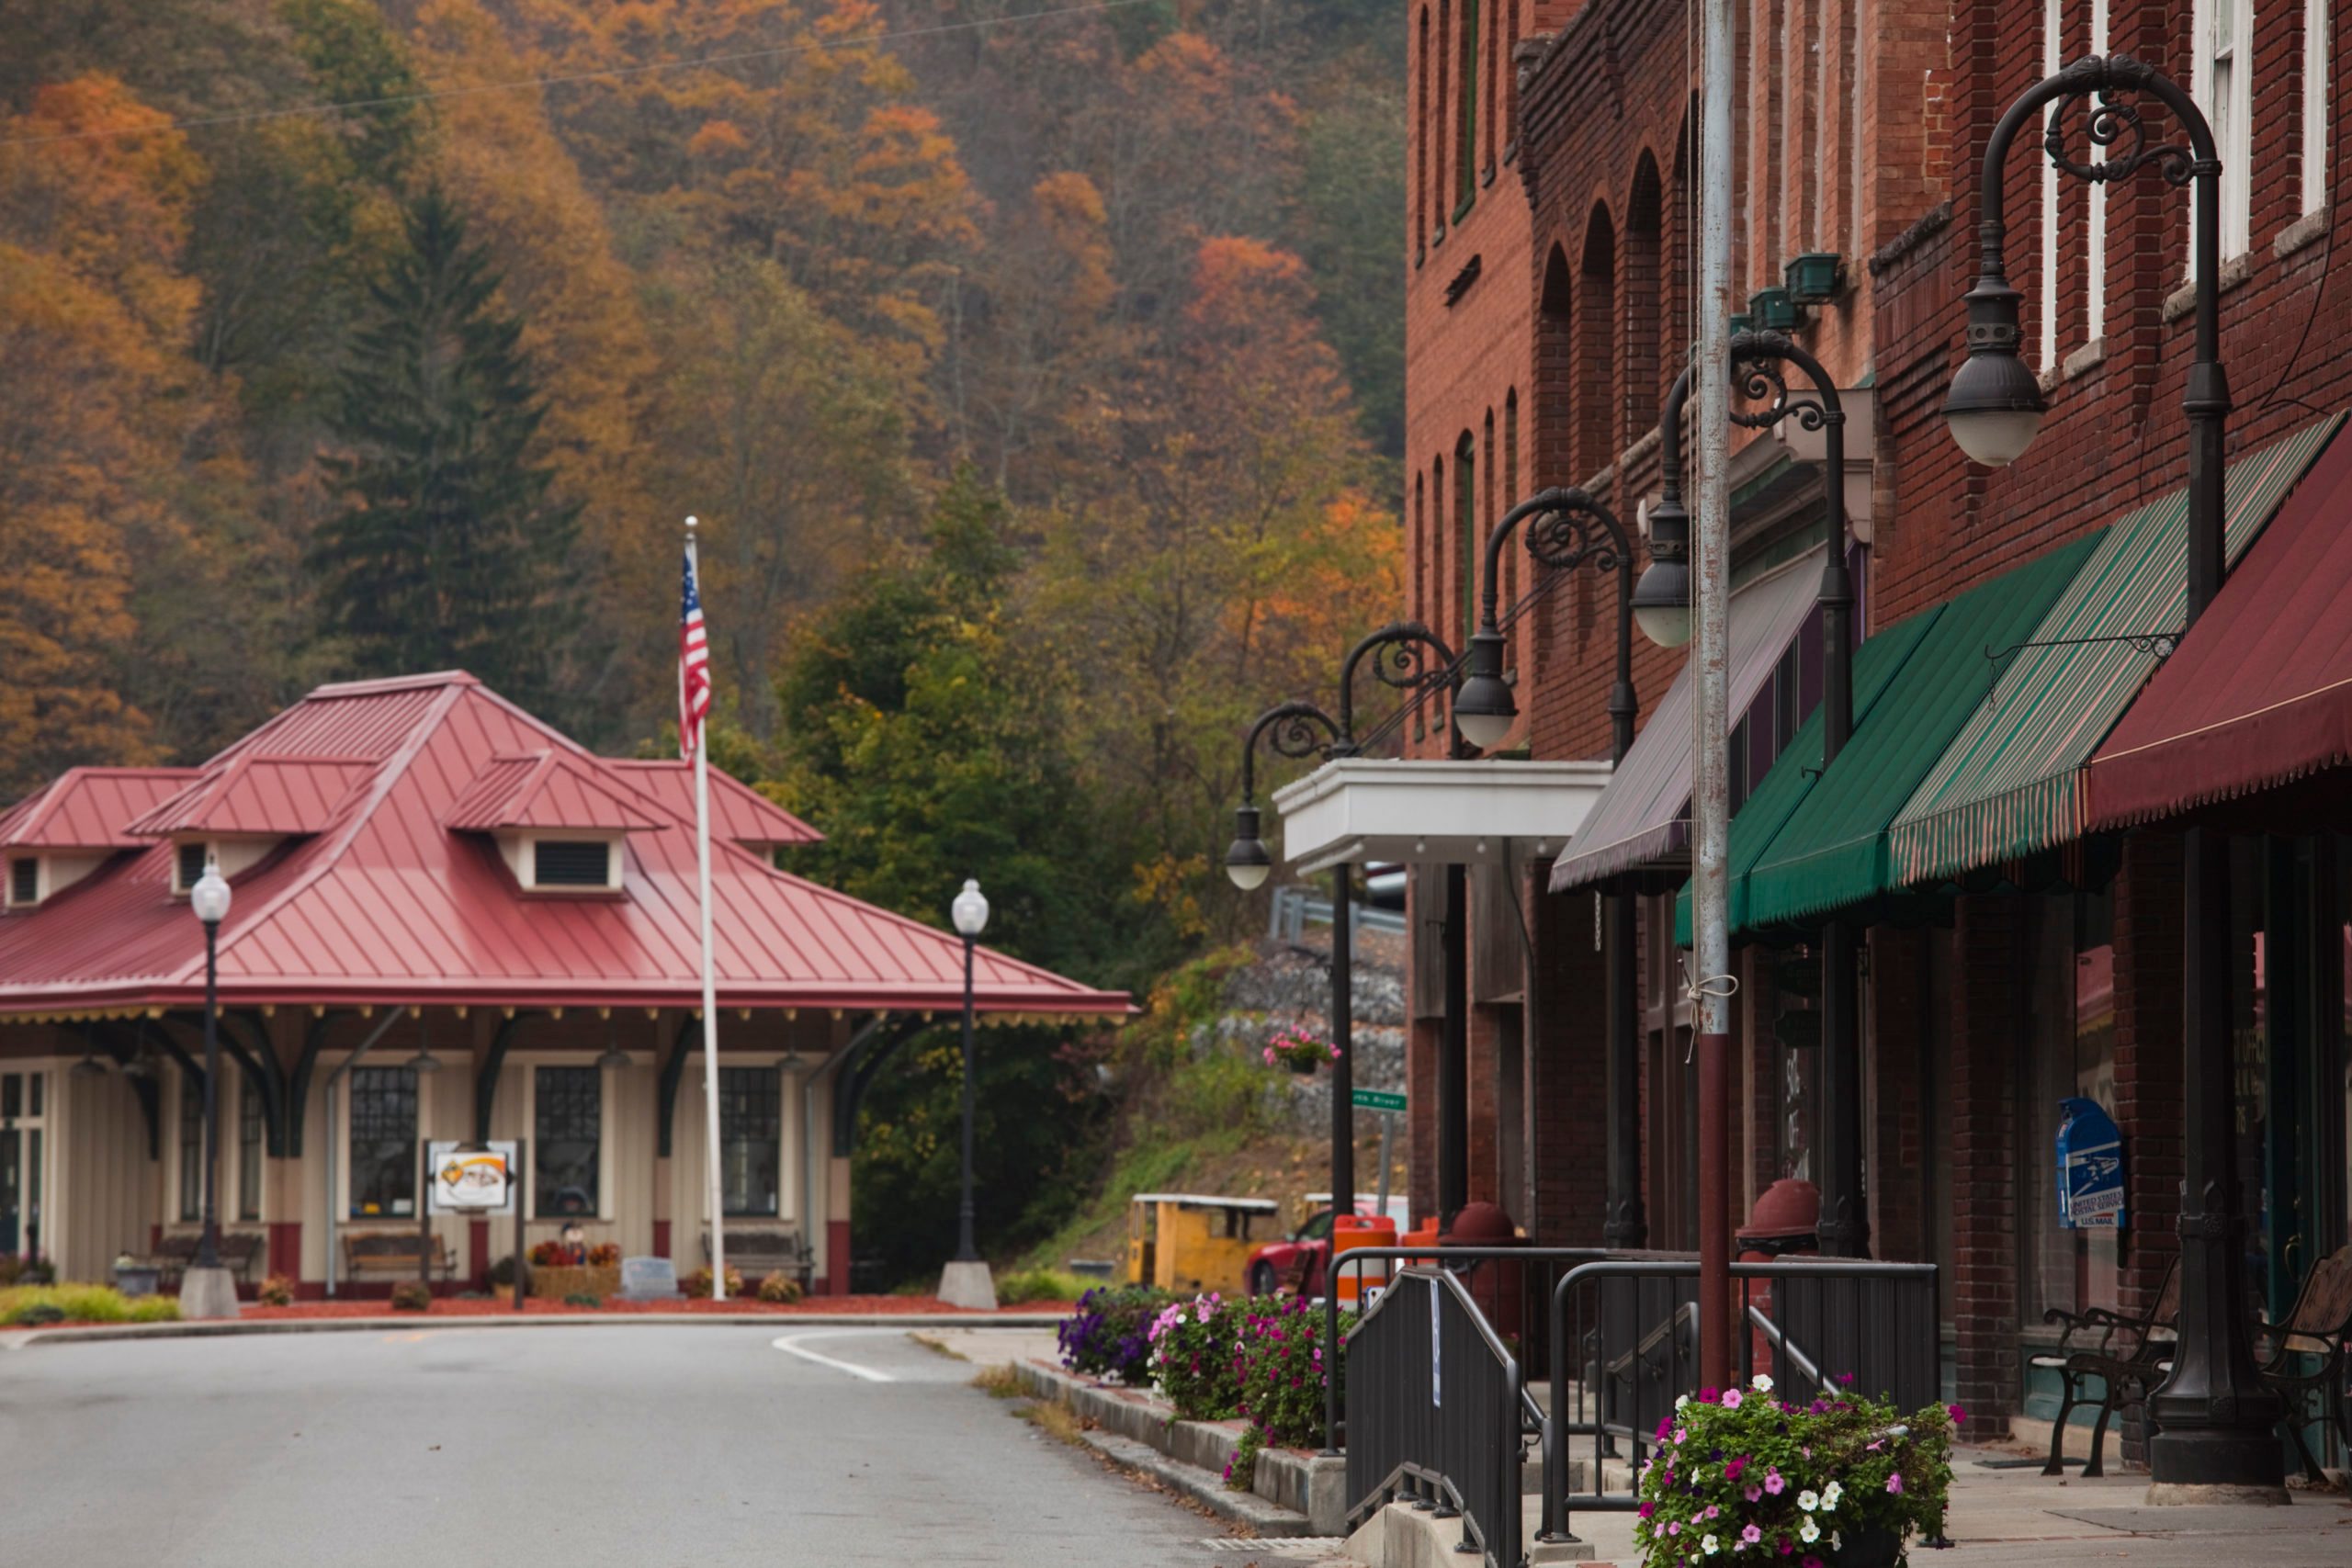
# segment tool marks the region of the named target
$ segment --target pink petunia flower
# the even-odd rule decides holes
[[[1736,1388],[1724,1390],[1721,1400],[1723,1406],[1727,1409],[1736,1409],[1740,1406],[1743,1397],[1739,1390]]]
[[[1727,1483],[1737,1483],[1748,1461],[1748,1456],[1739,1456],[1726,1462],[1724,1469],[1724,1478]]]
[[[1898,1472],[1890,1475],[1886,1483],[1886,1490],[1889,1494],[1901,1495],[1904,1491],[1904,1483],[1902,1474]]]
[[[1755,1544],[1760,1542],[1763,1533],[1758,1525],[1751,1523],[1744,1528],[1741,1533],[1741,1540],[1747,1544]]]
[[[1763,1495],[1762,1490],[1759,1486],[1750,1485],[1745,1491],[1743,1495],[1746,1501],[1751,1504],[1758,1502]]]
[[[1962,1426],[1965,1421],[1965,1413],[1963,1407],[1957,1404],[1948,1406],[1951,1419],[1955,1427]]]
[[[1766,1492],[1774,1496],[1781,1495],[1785,1489],[1787,1483],[1778,1471],[1776,1467],[1769,1468],[1763,1486]]]

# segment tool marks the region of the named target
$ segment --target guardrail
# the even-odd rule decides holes
[[[1346,1525],[1351,1531],[1374,1510],[1401,1496],[1442,1517],[1461,1517],[1464,1537],[1456,1551],[1480,1552],[1489,1568],[1521,1568],[1522,1443],[1541,1431],[1541,1413],[1526,1393],[1518,1362],[1492,1330],[1459,1279],[1447,1268],[1414,1266],[1396,1275],[1346,1336],[1344,1359],[1351,1438],[1346,1449]]]
[[[1268,935],[1271,940],[1299,941],[1306,924],[1330,925],[1334,919],[1329,897],[1317,897],[1303,886],[1276,887],[1272,897]],[[1407,929],[1404,912],[1351,902],[1351,910],[1352,928],[1402,934]]]
[[[1544,1430],[1543,1540],[1573,1540],[1570,1517],[1576,1509],[1624,1510],[1638,1507],[1637,1479],[1643,1461],[1657,1447],[1657,1427],[1679,1395],[1697,1393],[1697,1327],[1702,1311],[1695,1257],[1611,1257],[1573,1268],[1557,1281],[1551,1304],[1551,1406]],[[1785,1397],[1858,1391],[1911,1410],[1940,1398],[1940,1339],[1935,1265],[1826,1258],[1732,1263],[1736,1373],[1742,1382],[1770,1371]],[[1577,1460],[1568,1444],[1589,1437],[1583,1489],[1570,1490]]]

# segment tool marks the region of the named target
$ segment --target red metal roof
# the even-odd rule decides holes
[[[2352,439],[2339,439],[2317,460],[2172,656],[2161,666],[2091,760],[2087,786],[2089,824],[2095,828],[2124,827],[2352,763]]]
[[[550,749],[535,753],[491,759],[441,819],[444,826],[456,830],[550,829],[617,831],[651,830],[664,820],[645,803],[633,804],[594,776],[587,766]]]
[[[194,768],[74,768],[0,815],[0,848],[95,851],[145,847],[149,840],[128,830],[134,820],[185,788],[199,773]]]
[[[465,675],[322,689],[225,750],[207,770],[288,751],[371,764],[310,837],[295,838],[231,881],[236,897],[220,940],[220,990],[230,1004],[444,1002],[474,1005],[698,1005],[699,988],[695,857],[692,820],[657,791],[633,788],[650,775],[601,761]],[[961,939],[773,869],[758,853],[715,837],[712,851],[719,1005],[931,1011],[961,1005]],[[182,901],[169,897],[173,850],[160,843],[116,862],[36,908],[0,918],[0,1014],[48,1013],[194,1004],[202,995],[202,931]],[[624,889],[618,897],[524,894],[492,843],[444,824],[492,761],[545,750],[643,811],[653,826],[624,839]],[[1121,1014],[1128,1000],[981,948],[975,965],[976,1006],[994,1015]]]
[[[368,761],[332,757],[262,756],[244,750],[130,824],[130,833],[147,837],[200,833],[284,836],[316,833],[323,829],[338,806],[372,768]]]
[[[722,771],[713,770],[709,775],[713,834],[738,843],[758,847],[778,847],[822,841],[823,835],[803,820]],[[694,810],[693,764],[677,759],[611,760],[606,765],[623,773],[640,792],[653,796],[674,813],[690,818]]]

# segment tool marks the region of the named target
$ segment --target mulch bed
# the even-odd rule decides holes
[[[534,1298],[526,1300],[525,1315],[613,1315],[645,1313],[797,1315],[823,1314],[945,1314],[962,1311],[931,1296],[816,1296],[793,1304],[768,1303],[751,1299],[628,1302],[615,1300],[594,1308],[570,1305],[559,1300]],[[278,1308],[241,1303],[240,1317],[250,1320],[379,1316],[394,1314],[388,1301],[379,1298],[365,1300],[310,1301]],[[471,1299],[435,1297],[424,1316],[514,1315],[510,1293],[501,1292],[493,1298]],[[1068,1312],[1070,1303],[1044,1302],[1000,1306],[1001,1313]]]

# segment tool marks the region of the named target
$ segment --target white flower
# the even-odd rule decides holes
[[[1674,1408],[1679,1411],[1685,1407],[1690,1402],[1690,1396],[1686,1394],[1679,1394],[1675,1401]]]
[[[1820,1501],[1819,1495],[1810,1489],[1801,1492],[1798,1499],[1799,1506],[1805,1512],[1812,1513],[1818,1507]]]
[[[1826,1510],[1834,1511],[1843,1495],[1842,1483],[1833,1480],[1824,1490],[1821,1495],[1821,1506]]]
[[[1839,1532],[1832,1531],[1830,1535],[1830,1542],[1833,1551],[1842,1551],[1842,1540]]]
[[[1770,1375],[1759,1371],[1751,1379],[1751,1387],[1759,1393],[1769,1393],[1775,1386]]]
[[[1709,1555],[1717,1554],[1720,1549],[1718,1538],[1711,1533],[1703,1537],[1701,1544],[1702,1551]]]
[[[1799,1539],[1806,1544],[1810,1544],[1818,1540],[1822,1533],[1816,1521],[1809,1517],[1803,1523],[1799,1530]]]

